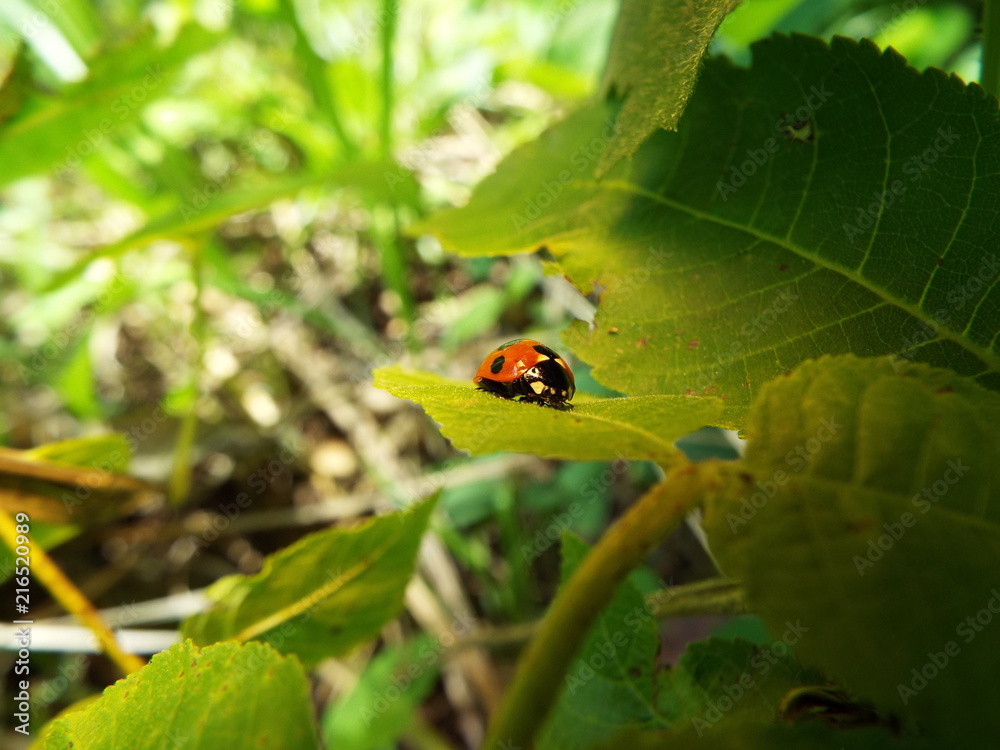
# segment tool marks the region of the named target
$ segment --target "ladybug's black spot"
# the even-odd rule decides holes
[[[552,359],[558,359],[558,356],[553,350],[546,346],[541,344],[537,344],[532,347],[535,351],[548,357]]]
[[[502,354],[494,359],[490,366],[491,373],[496,374],[500,372],[505,362],[505,358]]]

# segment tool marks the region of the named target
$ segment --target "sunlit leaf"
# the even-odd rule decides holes
[[[397,615],[402,606],[404,589],[412,576],[416,553],[435,501],[427,500],[407,511],[378,517],[353,528],[333,528],[315,533],[268,557],[260,573],[250,576],[232,576],[219,580],[208,592],[217,602],[210,611],[190,617],[183,625],[182,633],[201,645],[228,639],[266,641],[287,655],[294,653],[308,666],[325,657],[344,653],[364,640],[374,637],[385,623]]]
[[[513,155],[481,185],[467,207],[438,214],[419,228],[437,235],[448,250],[466,255],[493,255],[547,248],[578,288],[602,291],[594,326],[576,322],[564,338],[603,384],[630,395],[695,393],[723,397],[727,408],[720,425],[742,427],[748,405],[761,385],[806,359],[826,353],[896,354],[955,370],[992,388],[1000,387],[1000,337],[996,336],[1000,297],[1000,259],[992,253],[1000,200],[1000,120],[995,99],[939,71],[915,72],[895,53],[837,37],[831,46],[810,37],[775,37],[755,45],[753,68],[741,70],[723,59],[708,62],[677,133],[658,132],[640,149],[630,169],[621,164],[601,183],[588,179],[588,167],[608,144],[611,112],[600,106],[582,110]]]
[[[442,424],[442,431],[457,447],[474,455],[498,451],[526,452],[546,457],[581,460],[596,460],[622,458],[655,460],[667,463],[679,460],[680,455],[673,442],[716,418],[722,406],[717,399],[676,396],[652,396],[616,399],[585,399],[578,395],[570,411],[562,411],[537,405],[501,399],[491,394],[476,390],[472,382],[459,383],[429,373],[413,372],[392,365],[375,371],[375,385],[397,396],[410,399],[421,405],[431,417]]]
[[[267,644],[253,643],[243,644],[227,643],[198,648],[188,641],[156,655],[146,667],[109,687],[100,698],[51,722],[35,747],[52,750],[64,748],[170,750],[181,747],[190,750],[217,750],[221,748],[286,748],[290,750],[315,750],[319,745],[312,714],[309,682],[297,659],[284,657]]]
[[[646,138],[658,129],[675,130],[693,89],[704,53],[715,31],[726,15],[740,3],[736,0],[623,0],[612,43],[606,72],[605,89],[625,97],[617,123],[617,131],[601,161],[601,170],[605,171],[624,157],[631,157]]]

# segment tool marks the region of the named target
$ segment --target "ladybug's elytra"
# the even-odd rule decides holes
[[[559,409],[571,408],[568,404],[575,392],[575,379],[566,361],[551,349],[537,341],[529,339],[515,339],[498,347],[487,356],[477,370],[474,381],[479,390],[483,390],[504,398],[550,406]]]

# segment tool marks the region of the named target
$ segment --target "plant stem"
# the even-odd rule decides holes
[[[743,588],[738,584],[723,578],[716,578],[690,584],[667,588],[645,597],[654,617],[662,618],[680,616],[725,615],[743,614],[748,611]]]
[[[382,157],[387,160],[392,157],[392,132],[394,101],[394,46],[398,15],[398,0],[383,0],[382,14],[381,57],[382,66],[381,73],[381,79],[382,115],[380,125],[380,143]]]
[[[197,411],[200,388],[201,363],[204,357],[206,321],[202,303],[202,294],[204,286],[204,265],[200,248],[190,248],[191,273],[195,288],[193,320],[191,333],[195,341],[195,360],[191,365],[191,371],[189,388],[193,393],[182,419],[174,452],[174,459],[169,478],[167,492],[169,503],[175,506],[182,504],[190,494],[192,457],[197,430]]]
[[[512,684],[502,706],[493,720],[483,747],[487,750],[516,747],[529,748],[559,696],[564,677],[595,619],[611,600],[618,586],[661,540],[681,523],[689,509],[698,501],[720,489],[728,476],[723,463],[713,461],[699,464],[682,464],[668,473],[664,481],[639,500],[602,538],[584,560],[552,604],[539,629],[520,662]]]
[[[984,0],[984,4],[982,24],[983,29],[981,73],[981,84],[987,92],[1000,98],[1000,2],[996,0]]]
[[[66,611],[74,615],[82,624],[93,632],[104,651],[126,676],[144,667],[144,661],[137,656],[124,652],[118,644],[113,633],[104,622],[93,605],[81,591],[70,581],[40,545],[30,544],[31,572],[53,596]],[[13,550],[19,546],[17,542],[18,533],[14,519],[5,511],[0,510],[0,538]]]
[[[358,155],[360,149],[349,134],[340,117],[326,74],[327,62],[317,54],[300,22],[293,0],[281,0],[278,5],[279,13],[292,28],[295,35],[295,53],[302,65],[302,73],[321,114],[325,116],[334,133],[340,141],[349,160]]]
[[[380,81],[382,108],[379,126],[381,158],[388,163],[393,157],[394,83],[394,49],[398,17],[399,0],[383,0],[382,6],[381,47],[381,72]],[[383,276],[389,288],[396,292],[400,300],[402,317],[408,322],[412,321],[414,316],[413,298],[406,277],[406,267],[399,241],[400,231],[399,207],[393,199],[388,230],[378,242]]]

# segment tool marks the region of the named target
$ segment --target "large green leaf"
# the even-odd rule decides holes
[[[417,550],[435,501],[426,500],[407,511],[379,517],[353,528],[335,528],[317,532],[268,557],[260,573],[250,576],[237,575],[221,579],[208,590],[217,603],[210,611],[189,617],[182,625],[183,635],[202,645],[228,639],[244,640],[261,639],[285,653],[295,653],[307,666],[331,655],[341,654],[376,634],[383,625],[397,615],[402,606],[405,588],[412,576]]]
[[[702,58],[714,33],[727,14],[740,3],[736,0],[623,0],[612,42],[605,79],[605,89],[625,95],[618,121],[617,133],[602,158],[602,166],[605,170],[624,157],[632,156],[646,138],[658,129],[675,130],[694,85]]]
[[[138,748],[145,750],[217,750],[221,748],[281,748],[285,750],[313,750],[319,746],[311,710],[309,684],[301,665],[293,658],[285,658],[267,644],[219,644],[200,649],[187,640],[155,656],[146,667],[109,687],[97,701],[67,713],[50,723],[36,746],[48,750],[79,748],[90,750]]]
[[[773,627],[799,619],[808,630],[796,648],[798,656],[932,737],[954,741],[956,747],[991,743],[1000,731],[1000,717],[995,710],[1000,657],[993,628],[999,627],[1000,503],[996,502],[1000,479],[999,396],[949,371],[909,364],[900,371],[884,358],[864,360],[846,356],[807,362],[790,375],[764,387],[752,412],[745,463],[753,482],[743,497],[709,503],[705,519],[712,546],[728,576],[745,582],[749,604]]]
[[[791,688],[820,679],[819,675],[802,670],[788,650],[802,634],[786,627],[784,641],[762,646],[747,641],[714,639],[690,644],[676,666],[668,671],[657,667],[657,656],[660,647],[659,624],[633,582],[625,581],[595,623],[565,681],[565,688],[539,741],[540,750],[553,750],[564,747],[584,748],[629,727],[647,729],[693,726],[698,736],[713,732],[719,725],[737,719],[771,723],[783,695]],[[567,580],[589,550],[584,543],[568,534],[563,536],[563,581]]]
[[[476,390],[471,382],[461,383],[428,373],[406,371],[396,365],[375,370],[375,385],[397,396],[410,399],[423,406],[431,417],[442,424],[442,431],[458,448],[476,455],[498,451],[530,452],[545,457],[578,460],[601,460],[618,458],[655,460],[668,463],[678,460],[681,454],[673,445],[674,441],[714,420],[721,411],[721,404],[717,399],[674,396],[653,396],[613,399],[587,399],[578,397],[571,411],[562,411],[504,399]]]
[[[603,384],[632,395],[693,392],[724,397],[728,409],[719,423],[741,427],[750,401],[762,384],[806,359],[825,353],[895,354],[959,371],[992,388],[999,386],[1000,261],[990,253],[1000,222],[1000,120],[995,99],[934,69],[920,75],[893,52],[880,53],[873,45],[837,38],[831,46],[813,38],[779,36],[754,45],[752,69],[737,68],[724,59],[708,62],[676,133],[659,132],[641,148],[630,169],[621,164],[602,182],[590,181],[588,167],[611,138],[612,113],[598,104],[577,113],[538,140],[514,153],[479,189],[466,207],[434,216],[421,227],[438,235],[446,249],[467,255],[491,255],[547,248],[581,290],[603,289],[594,326],[577,323],[564,338]]]

